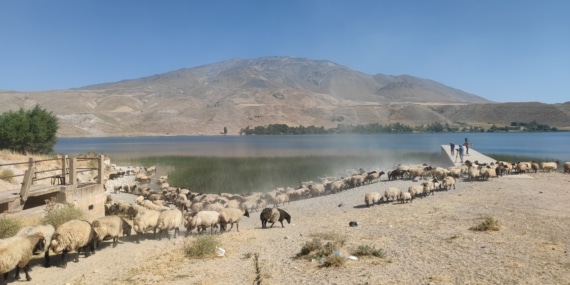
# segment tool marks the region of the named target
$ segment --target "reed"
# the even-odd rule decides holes
[[[235,193],[262,192],[271,190],[277,187],[298,187],[302,181],[310,181],[321,182],[317,177],[331,176],[336,177],[349,175],[350,171],[355,171],[362,167],[365,171],[378,170],[386,170],[394,166],[394,161],[403,162],[409,161],[420,162],[431,162],[439,157],[437,153],[418,153],[403,153],[387,156],[360,156],[356,155],[346,156],[306,156],[284,157],[213,157],[191,156],[154,156],[123,159],[120,163],[145,166],[156,165],[158,169],[169,169],[168,173],[161,173],[168,175],[169,184],[178,187],[187,188],[197,192],[210,193]]]

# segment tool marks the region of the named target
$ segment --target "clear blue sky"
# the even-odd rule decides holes
[[[254,58],[268,56],[289,56],[328,60],[368,74],[409,75],[435,80],[449,86],[499,102],[522,102],[533,101],[556,103],[570,101],[570,1],[421,0],[413,1],[398,0],[320,1],[307,0],[199,1],[41,0],[1,0],[0,5],[0,89],[27,91],[65,89],[142,77],[188,67],[193,67],[236,58]]]

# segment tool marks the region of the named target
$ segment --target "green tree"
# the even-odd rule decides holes
[[[52,152],[57,139],[56,134],[59,126],[57,118],[52,113],[47,111],[37,105],[32,109],[27,111],[22,108],[16,112],[10,111],[0,115],[0,149],[7,149],[21,153],[47,153]]]

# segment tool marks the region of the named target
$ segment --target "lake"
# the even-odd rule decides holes
[[[153,156],[176,155],[238,157],[249,156],[285,156],[383,154],[390,152],[439,152],[442,144],[448,145],[450,142],[463,143],[465,138],[469,139],[472,148],[484,154],[496,153],[529,156],[541,158],[550,158],[562,161],[570,161],[570,152],[567,148],[570,144],[570,132],[547,132],[545,133],[436,133],[402,134],[340,135],[233,136],[175,136],[153,137],[111,137],[59,138],[54,148],[54,152],[71,155],[90,152],[101,153],[111,156]]]

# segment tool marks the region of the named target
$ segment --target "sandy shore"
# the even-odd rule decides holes
[[[32,281],[27,284],[253,284],[255,276],[253,259],[247,257],[258,252],[263,284],[570,284],[570,259],[567,250],[570,240],[570,198],[569,189],[570,175],[559,173],[539,173],[500,178],[485,182],[459,182],[455,190],[437,192],[433,195],[407,204],[388,203],[368,208],[364,206],[364,193],[371,191],[383,192],[390,186],[405,189],[422,181],[384,181],[331,195],[292,202],[282,207],[292,215],[292,223],[262,230],[258,212],[251,213],[251,217],[242,219],[239,232],[224,233],[217,237],[226,252],[224,257],[194,260],[184,257],[182,250],[184,242],[191,242],[195,237],[159,241],[150,239],[135,245],[132,239],[126,238],[115,248],[106,246],[91,257],[81,258],[78,263],[70,262],[66,269],[40,267],[41,258],[33,261]],[[305,242],[312,240],[314,234],[333,233],[342,236],[346,241],[339,254],[347,257],[359,244],[384,249],[386,258],[362,257],[357,260],[347,260],[344,266],[336,268],[321,268],[318,261],[313,262],[294,258]],[[489,215],[499,221],[500,231],[478,232],[468,229]],[[349,221],[357,221],[358,227],[349,227]]]

